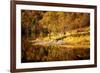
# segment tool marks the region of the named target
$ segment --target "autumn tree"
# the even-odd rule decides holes
[[[42,34],[42,36],[47,35],[49,35],[49,38],[51,38],[51,33],[57,34],[59,33],[65,35],[65,33],[69,30],[80,28],[81,29],[82,27],[89,26],[90,24],[89,19],[90,21],[90,17],[88,16],[91,16],[87,13],[70,12],[64,12],[58,11],[60,12],[56,11],[44,11],[28,10],[22,10],[21,15],[21,22],[22,30],[22,34],[25,33],[23,34],[27,35],[27,39],[29,36],[34,36],[32,37],[36,38]]]
[[[27,35],[27,39],[29,36],[35,36],[35,39],[39,33],[39,29],[40,31],[39,26],[39,22],[38,24],[39,21],[42,17],[42,12],[41,11],[27,10],[22,10],[21,16],[22,18],[21,17],[22,22],[21,20],[22,27],[22,31]]]

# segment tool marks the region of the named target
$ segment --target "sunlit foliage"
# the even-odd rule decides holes
[[[22,54],[21,59],[22,57],[22,62],[29,62],[46,61],[52,61],[69,60],[76,60],[89,59],[90,57],[90,14],[88,13],[69,12],[48,11],[44,11],[28,10],[22,10],[21,13],[21,36]]]

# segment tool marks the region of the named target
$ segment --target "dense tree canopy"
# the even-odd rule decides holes
[[[90,17],[89,13],[70,12],[54,11],[46,11],[28,10],[22,10],[21,13],[21,52],[22,50],[21,55],[22,62],[34,62],[51,61],[57,61],[74,60],[83,60],[90,59],[90,24]]]
[[[51,34],[52,32],[55,33],[64,33],[69,30],[80,28],[87,26],[91,25],[90,24],[89,20],[90,18],[88,13],[84,13],[70,12],[64,12],[48,11],[43,11],[27,10],[22,10],[21,15],[22,19],[21,17],[22,34],[24,34],[28,36],[31,35],[31,36],[35,35],[37,38],[40,34],[44,35],[47,34]]]

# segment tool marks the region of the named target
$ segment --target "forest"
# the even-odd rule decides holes
[[[38,62],[53,61],[76,60],[83,60],[90,59],[90,14],[88,13],[71,12],[53,11],[46,11],[28,10],[21,10],[21,61],[24,62]]]

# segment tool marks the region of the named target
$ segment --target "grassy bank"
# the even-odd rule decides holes
[[[49,36],[43,38],[43,37],[35,39],[36,40],[23,40],[22,43],[22,62],[39,62],[43,61],[41,62],[48,61],[57,61],[72,60],[85,60],[90,58],[90,37],[89,28],[87,27],[85,27],[83,32],[77,32],[77,28],[76,30],[67,31],[65,35],[61,35],[61,36],[58,34],[54,35],[56,34],[52,34],[50,39]]]

